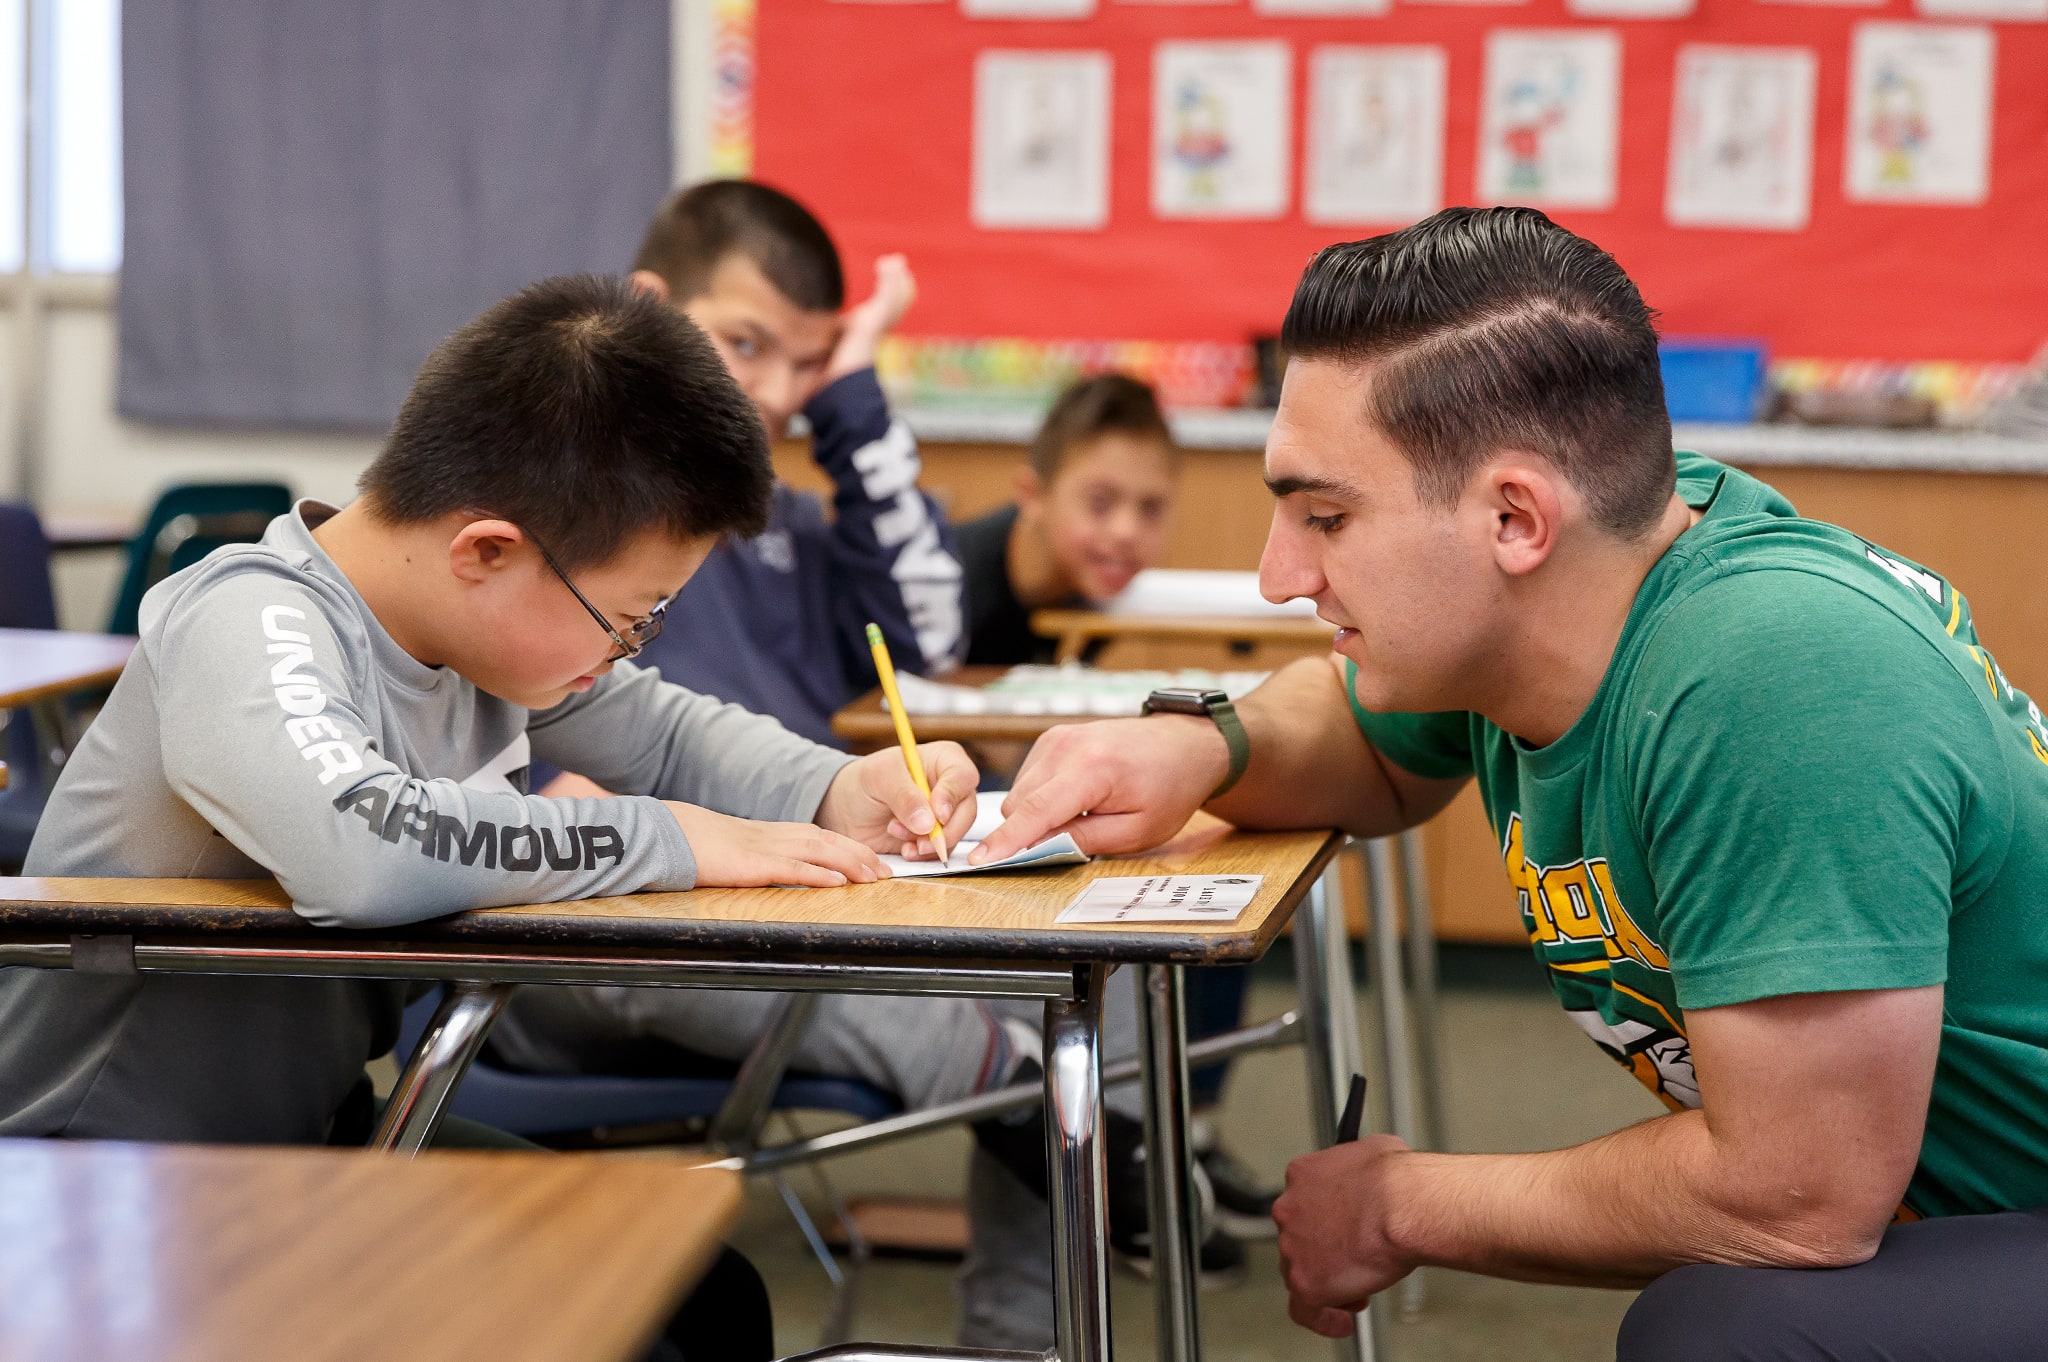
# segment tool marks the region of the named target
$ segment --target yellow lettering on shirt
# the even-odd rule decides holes
[[[1584,860],[1567,865],[1546,869],[1540,875],[1540,886],[1547,916],[1562,938],[1573,941],[1600,941],[1606,936],[1598,910],[1593,901],[1592,887]]]
[[[1625,958],[1660,972],[1669,972],[1668,954],[1629,916],[1614,885],[1611,868],[1605,857],[1580,859],[1564,865],[1538,868],[1525,854],[1524,825],[1518,812],[1510,813],[1503,841],[1503,860],[1508,879],[1516,891],[1525,926],[1533,942],[1539,945],[1561,942],[1602,942],[1605,960],[1553,965],[1577,973],[1593,973]]]
[[[1667,953],[1640,928],[1629,915],[1614,885],[1608,862],[1603,858],[1590,863],[1605,905],[1610,929],[1606,936],[1606,945],[1610,959],[1630,958],[1652,969],[1668,972],[1670,964]]]

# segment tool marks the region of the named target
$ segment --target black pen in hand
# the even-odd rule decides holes
[[[1358,1139],[1364,1111],[1367,1081],[1363,1075],[1354,1073],[1351,1079],[1347,1100],[1337,1126],[1335,1143],[1340,1144],[1354,1142]]]

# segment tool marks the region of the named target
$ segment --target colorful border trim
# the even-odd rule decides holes
[[[920,407],[1015,405],[1042,406],[1066,386],[1081,376],[1112,370],[1128,373],[1153,385],[1165,405],[1177,408],[1243,407],[1251,394],[1255,366],[1251,347],[1242,344],[1127,340],[1036,340],[1013,338],[894,337],[886,340],[877,359],[884,385],[898,403]]]
[[[756,0],[715,0],[713,16],[713,45],[716,82],[711,119],[710,169],[715,177],[744,177],[752,173],[754,157],[753,108],[755,73],[755,51],[754,36]]]

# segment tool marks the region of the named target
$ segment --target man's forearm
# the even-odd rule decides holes
[[[1839,1266],[1869,1257],[1884,1226],[1864,1224],[1794,1184],[1776,1188],[1730,1151],[1718,1147],[1704,1117],[1697,1111],[1658,1117],[1580,1146],[1545,1153],[1501,1155],[1396,1154],[1388,1169],[1385,1189],[1390,1241],[1411,1261],[1524,1280],[1585,1285],[1637,1286],[1677,1266],[1701,1262],[1797,1267]]]
[[[1219,816],[1243,828],[1340,827],[1359,836],[1379,836],[1413,825],[1435,809],[1410,816],[1375,755],[1352,719],[1340,679],[1327,657],[1290,662],[1235,706],[1250,741],[1250,762],[1242,779],[1228,794],[1207,806]]]

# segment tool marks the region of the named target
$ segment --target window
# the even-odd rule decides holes
[[[111,272],[120,267],[122,227],[120,144],[120,0],[0,0],[0,273]]]
[[[46,206],[49,268],[62,272],[114,272],[120,265],[122,245],[119,0],[36,0],[51,17],[48,114],[49,190]]]

